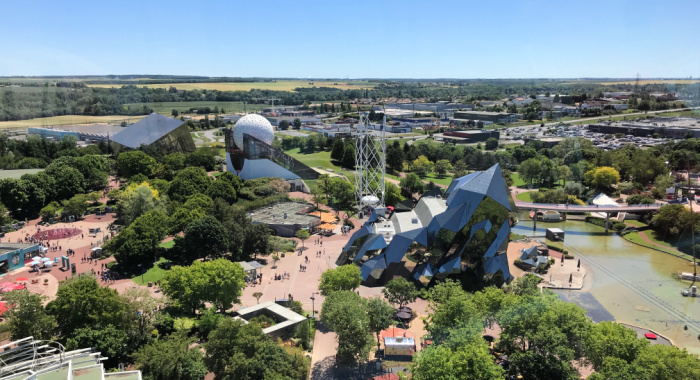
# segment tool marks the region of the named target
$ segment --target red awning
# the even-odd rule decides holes
[[[657,335],[653,333],[645,333],[644,336],[648,339],[653,339],[653,340],[657,339]]]

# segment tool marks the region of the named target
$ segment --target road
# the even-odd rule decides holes
[[[573,120],[561,121],[552,122],[544,123],[544,127],[551,127],[556,126],[560,124],[578,124],[583,123],[588,121],[603,120],[607,119],[611,116],[608,115],[604,116],[600,116]],[[621,116],[640,116],[652,114],[659,114],[669,112],[676,112],[680,110],[663,110],[659,111],[639,112],[626,114],[616,115],[612,117]],[[524,131],[518,134],[522,135],[535,132],[541,126],[538,124],[532,124],[534,125],[529,125],[517,127],[513,127]],[[699,110],[700,107],[690,107],[683,110]],[[544,131],[539,131],[538,135],[542,135]]]
[[[579,205],[553,204],[544,204],[515,201],[515,206],[520,209],[537,210],[550,210],[576,212],[625,212],[648,211],[657,210],[665,204],[635,205],[604,206],[587,205],[583,206]]]

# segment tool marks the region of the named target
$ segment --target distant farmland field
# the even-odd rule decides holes
[[[691,80],[685,79],[648,79],[640,80],[639,83],[641,85],[654,84],[689,84],[696,83],[700,82],[700,79],[695,79]],[[629,80],[627,81],[604,81],[596,82],[605,85],[615,85],[622,84],[633,85],[637,82],[634,80]]]
[[[68,115],[43,118],[38,118],[15,121],[6,121],[0,122],[0,130],[5,129],[37,127],[43,127],[78,124],[105,123],[119,124],[123,121],[130,123],[136,122],[145,116],[118,116],[120,115],[105,116]]]
[[[292,91],[296,88],[329,87],[341,89],[357,89],[374,88],[377,84],[366,81],[345,81],[341,82],[329,81],[302,81],[298,80],[288,81],[279,80],[275,82],[231,82],[209,83],[169,83],[147,84],[136,84],[140,87],[161,88],[167,89],[173,87],[183,90],[193,90],[198,89],[203,90],[236,91],[248,91],[252,89],[283,91]],[[119,87],[124,86],[121,84],[96,84],[87,86],[92,87],[99,87],[104,88]]]

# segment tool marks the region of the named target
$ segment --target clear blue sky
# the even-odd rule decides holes
[[[351,1],[149,1],[22,1],[0,0],[0,76],[17,75],[159,74],[320,78],[511,78],[634,77],[638,73],[643,77],[700,77],[700,1],[665,2],[656,0],[612,1]]]

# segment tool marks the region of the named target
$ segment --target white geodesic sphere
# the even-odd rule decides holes
[[[271,145],[274,139],[274,131],[272,125],[265,117],[255,114],[247,114],[236,122],[233,129],[233,136],[234,142],[239,149],[243,150],[243,135],[244,133],[252,136],[260,140],[269,145]]]

